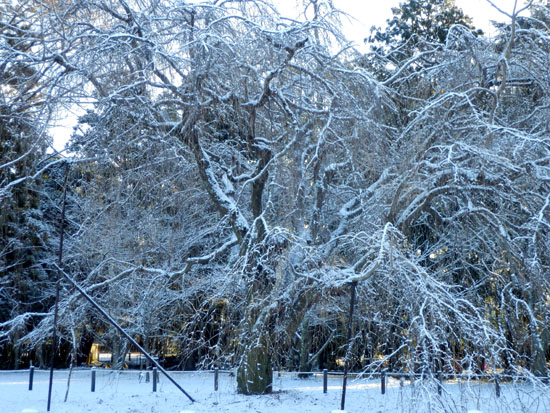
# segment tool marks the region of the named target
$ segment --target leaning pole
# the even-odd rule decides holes
[[[160,364],[121,327],[100,305],[96,303],[94,299],[88,294],[66,273],[56,264],[54,264],[61,275],[71,283],[88,302],[112,325],[135,346],[136,346],[151,363],[157,367],[157,369],[165,375],[167,379],[171,381],[192,403],[196,401],[174,380]]]

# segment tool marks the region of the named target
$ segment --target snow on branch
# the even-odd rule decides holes
[[[223,254],[231,248],[239,243],[238,238],[234,235],[226,242],[218,248],[210,253],[199,257],[191,257],[186,260],[187,265],[186,266],[184,272],[188,272],[194,264],[206,264],[217,258]]]
[[[394,229],[393,225],[388,222],[385,225],[381,233],[377,257],[365,268],[364,266],[367,260],[367,256],[359,260],[352,268],[355,274],[349,277],[346,281],[346,283],[361,282],[369,279],[383,262],[385,256],[384,252],[391,249],[390,241],[391,233]]]
[[[7,321],[0,323],[0,342],[8,338],[19,330],[25,328],[27,323],[29,319],[36,317],[45,317],[49,315],[49,313],[31,312],[28,312],[18,315],[11,319]]]

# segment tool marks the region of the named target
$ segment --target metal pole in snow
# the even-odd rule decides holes
[[[96,382],[96,368],[94,367],[92,367],[91,372],[91,392],[95,392]]]
[[[357,281],[353,281],[350,286],[351,290],[350,307],[349,312],[347,338],[347,346],[345,359],[344,366],[344,371],[342,391],[341,402],[341,410],[345,410],[345,404],[347,381],[347,376],[349,368],[350,361],[349,360],[351,348],[352,325],[356,294]]]
[[[51,363],[49,379],[48,397],[47,404],[47,412],[50,411],[53,380],[53,376],[55,357],[57,350],[57,325],[60,288],[60,280],[57,276],[56,287],[56,291],[54,309],[53,331],[52,342],[52,348]],[[57,267],[59,270],[62,262],[64,231],[64,225],[66,205],[66,195],[69,165],[67,162],[65,171],[62,206],[60,228],[58,260]]]
[[[52,390],[55,355],[57,351],[57,330],[58,308],[59,297],[60,285],[60,281],[59,278],[56,282],[56,293],[55,297],[54,318],[52,345],[51,364],[50,368],[49,381],[48,393],[47,406],[47,412],[50,411]]]
[[[34,371],[35,367],[31,365],[30,367],[29,378],[29,385],[28,390],[31,391],[32,391],[33,387],[33,383]]]
[[[89,301],[92,306],[100,313],[127,339],[137,348],[142,352],[144,356],[178,388],[192,402],[196,401],[186,392],[150,354],[135,340],[102,308],[96,303],[94,299],[90,296],[67,274],[57,265],[54,264],[60,272],[80,293],[85,299]]]

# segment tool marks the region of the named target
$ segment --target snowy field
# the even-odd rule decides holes
[[[96,392],[91,392],[90,370],[77,370],[73,372],[67,403],[63,401],[66,392],[68,371],[55,371],[54,378],[51,412],[67,413],[94,412],[140,413],[221,412],[289,412],[310,413],[329,412],[339,409],[341,393],[341,377],[329,376],[328,392],[324,394],[321,374],[305,379],[298,379],[295,374],[274,375],[274,393],[266,396],[245,396],[237,394],[235,378],[220,372],[218,392],[214,392],[214,374],[210,372],[173,372],[172,377],[198,402],[192,403],[170,382],[161,375],[156,394],[152,390],[152,384],[140,379],[138,371],[115,371],[98,369],[96,376]],[[347,413],[446,412],[465,413],[474,409],[484,413],[501,412],[517,413],[522,412],[550,413],[550,390],[548,386],[537,386],[529,383],[501,384],[501,397],[496,397],[495,383],[463,382],[446,382],[439,397],[434,383],[401,381],[389,378],[386,394],[381,395],[380,380],[349,379],[346,401]],[[46,413],[49,371],[35,370],[33,390],[29,392],[29,375],[28,371],[0,371],[0,413],[19,413],[28,409]]]

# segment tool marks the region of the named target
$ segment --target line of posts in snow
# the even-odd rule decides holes
[[[416,374],[400,373],[388,373],[383,370],[380,374],[380,385],[381,393],[386,394],[387,375],[394,377],[400,377],[400,386],[404,387],[405,378],[415,378],[421,375]],[[485,378],[493,378],[495,383],[496,396],[500,397],[501,392],[499,375],[492,376],[488,375],[467,376],[470,378],[476,378],[480,379]],[[158,370],[155,366],[152,370],[152,391],[156,393],[159,380]],[[323,369],[323,393],[327,393],[328,389],[328,377],[329,373],[327,369]],[[91,370],[91,392],[95,392],[96,386],[96,369],[94,366]],[[29,370],[29,383],[28,390],[32,392],[33,388],[34,373],[35,367],[31,366]],[[140,371],[138,378],[140,383],[144,378],[146,383],[151,382],[151,376],[149,370],[144,373]],[[443,381],[441,373],[436,373],[437,391],[441,396]],[[213,369],[214,375],[214,391],[218,391],[219,383],[219,368]],[[342,373],[336,372],[331,372],[330,375],[342,375]],[[458,377],[456,374],[452,377]]]

